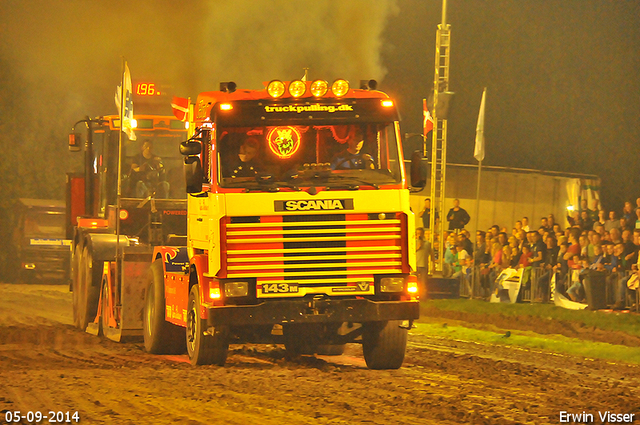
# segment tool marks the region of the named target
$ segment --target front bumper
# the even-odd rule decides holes
[[[373,301],[366,299],[322,299],[320,300],[270,300],[257,305],[241,305],[225,306],[209,308],[207,322],[209,326],[229,325],[234,326],[304,323],[333,323],[352,322],[357,323],[394,320],[414,320],[419,318],[419,301]]]

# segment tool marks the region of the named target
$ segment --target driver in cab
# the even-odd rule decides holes
[[[134,158],[131,167],[130,177],[135,186],[135,190],[137,198],[144,198],[149,196],[154,193],[161,198],[168,198],[169,190],[169,184],[165,179],[165,172],[163,163],[161,158],[153,153],[153,144],[151,140],[145,140],[141,147],[141,153]]]
[[[331,164],[331,170],[337,170],[360,169],[375,169],[375,165],[372,156],[361,152],[365,142],[362,129],[357,127],[356,130],[350,134],[347,143],[347,148],[333,157]]]

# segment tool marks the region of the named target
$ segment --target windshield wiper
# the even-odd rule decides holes
[[[376,189],[380,189],[379,188],[378,184],[365,180],[355,176],[330,175],[331,177],[336,179],[343,180],[351,180],[358,184],[354,184],[347,183],[346,190],[359,190],[360,186],[359,185],[364,185],[371,186]],[[346,186],[340,185],[338,186],[328,186],[326,190],[342,190]]]

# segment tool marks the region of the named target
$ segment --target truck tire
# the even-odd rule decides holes
[[[80,295],[79,278],[79,261],[82,255],[82,251],[79,245],[75,245],[72,260],[72,266],[71,285],[70,290],[72,291],[73,307],[73,312],[74,326],[80,329],[79,314]]]
[[[366,364],[371,369],[396,369],[400,368],[403,362],[405,354],[407,341],[407,330],[399,327],[402,321],[389,321],[387,322],[377,322],[365,323],[363,327],[363,352]]]
[[[224,327],[213,329],[213,335],[205,332],[207,327],[206,320],[201,319],[199,315],[200,310],[199,285],[197,284],[192,287],[189,296],[187,318],[187,324],[186,337],[187,351],[192,365],[199,365],[214,364],[223,366],[226,361],[229,344],[228,328]]]
[[[316,352],[318,355],[333,356],[339,356],[344,354],[345,348],[345,344],[323,344],[318,346]]]
[[[166,321],[165,316],[166,305],[164,287],[163,270],[162,259],[157,259],[151,265],[148,272],[148,285],[145,296],[145,301],[143,319],[143,332],[145,349],[150,353],[157,354],[182,354],[185,350],[185,329],[181,327]]]
[[[90,321],[94,319],[97,313],[99,297],[101,287],[100,285],[102,273],[102,262],[93,262],[90,250],[84,246],[79,262],[77,285],[78,290],[76,307],[75,309],[74,320],[78,328],[84,331]],[[74,302],[77,298],[74,294]]]

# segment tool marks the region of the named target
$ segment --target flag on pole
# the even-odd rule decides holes
[[[183,122],[187,120],[188,116],[188,111],[189,99],[185,98],[182,98],[174,96],[172,100],[171,105],[173,113],[177,118]]]
[[[433,130],[434,124],[433,118],[430,113],[427,106],[427,100],[423,98],[423,121],[424,135],[426,139],[428,133]]]
[[[476,134],[474,154],[475,159],[480,162],[484,159],[485,155],[485,145],[484,132],[485,112],[486,87],[483,92],[480,108],[477,124],[476,130]]]
[[[118,111],[122,120],[121,127],[130,140],[136,140],[136,136],[134,131],[135,123],[133,116],[132,84],[130,72],[127,64],[125,61],[124,68],[124,73],[122,79],[122,83],[116,88],[115,100]],[[124,111],[121,110],[122,88],[124,85]]]

